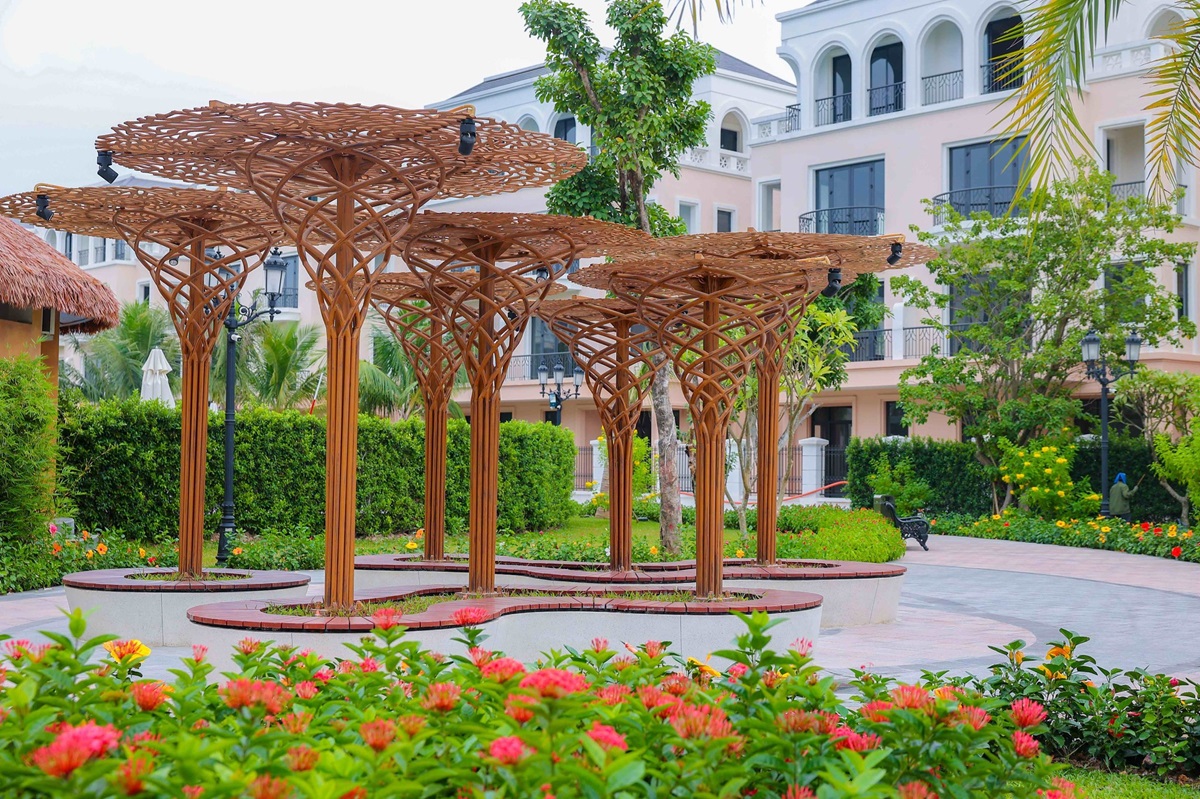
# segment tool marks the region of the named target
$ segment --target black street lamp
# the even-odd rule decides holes
[[[224,464],[224,497],[222,507],[222,516],[218,526],[218,549],[216,559],[218,565],[224,565],[229,558],[229,541],[235,533],[233,481],[234,474],[235,396],[236,368],[236,349],[240,336],[238,330],[265,315],[271,320],[280,312],[276,305],[282,294],[288,263],[281,255],[279,248],[274,248],[264,263],[267,303],[267,308],[260,310],[256,299],[247,307],[242,305],[229,313],[224,322],[227,333],[227,345],[225,365],[226,374]]]
[[[1110,370],[1107,363],[1107,359],[1102,349],[1100,336],[1094,330],[1088,332],[1081,341],[1082,359],[1085,365],[1087,378],[1096,380],[1101,385],[1101,405],[1100,409],[1101,431],[1101,498],[1100,515],[1109,516],[1108,452],[1109,442],[1109,385],[1122,377],[1133,374],[1139,361],[1142,339],[1132,330],[1125,338],[1127,368]]]
[[[584,381],[584,373],[577,366],[574,370],[572,377],[574,388],[564,388],[565,368],[562,363],[557,363],[553,368],[554,381],[553,387],[549,387],[549,371],[544,363],[537,368],[541,396],[549,396],[549,408],[556,412],[555,425],[561,425],[562,401],[578,398],[581,393],[581,388]]]

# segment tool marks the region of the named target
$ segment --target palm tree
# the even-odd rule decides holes
[[[1079,152],[1095,152],[1090,132],[1085,130],[1076,114],[1075,101],[1082,96],[1086,73],[1097,48],[1103,45],[1121,10],[1131,0],[1041,0],[1012,35],[1022,37],[1026,44],[1011,60],[1013,75],[1023,75],[1023,86],[1009,99],[1004,132],[1009,136],[1029,134],[1026,140],[1030,166],[1024,179],[1028,183],[1036,173],[1044,183],[1068,173]],[[1195,163],[1200,136],[1200,24],[1197,0],[1175,0],[1182,19],[1158,38],[1169,44],[1164,55],[1151,62],[1147,108],[1151,116],[1147,132],[1152,194],[1161,199],[1176,187],[1180,162]]]
[[[82,370],[65,361],[60,364],[60,388],[76,388],[90,401],[112,398],[128,398],[140,391],[143,365],[154,347],[161,348],[173,369],[169,377],[173,389],[177,389],[181,362],[179,343],[167,312],[143,302],[132,302],[122,306],[118,326],[89,337],[71,335],[68,339],[73,347],[82,357]]]
[[[421,406],[421,396],[413,365],[408,359],[400,343],[387,331],[375,327],[372,331],[372,360],[360,363],[359,392],[360,412],[386,416],[408,418],[418,412]]]
[[[318,349],[320,330],[317,325],[302,325],[297,322],[259,323],[250,327],[242,342],[245,352],[245,362],[238,365],[238,385],[244,387],[248,400],[274,410],[282,410],[308,405],[318,396],[323,380],[323,352]]]
[[[726,23],[732,20],[735,7],[747,0],[692,0],[674,0],[669,12],[670,18],[674,20],[677,26],[682,27],[685,18],[690,18],[694,37],[698,35],[698,26],[706,7],[714,7],[721,23]],[[753,5],[756,0],[748,0],[749,4]]]

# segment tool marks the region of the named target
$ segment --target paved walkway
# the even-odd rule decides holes
[[[891,624],[823,631],[815,651],[818,663],[839,673],[861,666],[905,679],[919,676],[922,669],[982,673],[1000,657],[987,648],[1023,638],[1031,654],[1041,654],[1062,627],[1092,637],[1085,650],[1105,666],[1142,667],[1183,676],[1200,677],[1200,565],[1103,551],[934,535],[927,553],[911,542],[902,563],[908,568],[899,618]],[[40,629],[64,631],[62,588],[0,597],[0,633],[33,638]],[[146,676],[164,676],[189,651],[159,647],[145,665]],[[323,593],[321,572],[311,572],[310,595]]]

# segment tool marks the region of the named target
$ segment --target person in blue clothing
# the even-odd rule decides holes
[[[1121,472],[1116,475],[1114,483],[1109,492],[1109,508],[1111,516],[1123,518],[1126,522],[1131,522],[1131,508],[1130,499],[1138,489],[1135,485],[1132,489],[1128,486],[1125,473]]]

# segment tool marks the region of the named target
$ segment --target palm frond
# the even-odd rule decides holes
[[[1023,37],[1023,45],[1002,68],[1001,80],[1023,78],[1023,84],[1006,102],[1003,134],[1011,141],[1027,135],[1022,149],[1026,151],[1029,167],[1020,178],[1018,197],[1036,180],[1041,187],[1070,173],[1072,161],[1082,153],[1094,153],[1094,146],[1076,114],[1074,102],[1081,97],[1087,69],[1096,50],[1105,40],[1119,10],[1128,0],[1044,0],[1023,17],[1023,23],[1012,32],[1012,38]]]
[[[673,21],[677,28],[682,28],[685,20],[690,18],[693,36],[698,38],[698,26],[703,17],[705,7],[710,5],[715,8],[719,21],[723,24],[730,22],[733,18],[735,7],[744,3],[753,6],[756,0],[706,0],[675,0],[668,13],[668,17]]]
[[[1157,62],[1149,77],[1152,87],[1147,95],[1152,116],[1147,130],[1148,160],[1151,176],[1151,195],[1158,199],[1166,197],[1178,184],[1178,170],[1183,159],[1193,160],[1200,145],[1200,20],[1195,15],[1200,12],[1200,1],[1186,0],[1180,4],[1188,9],[1188,15],[1160,38],[1169,44],[1169,52]]]

